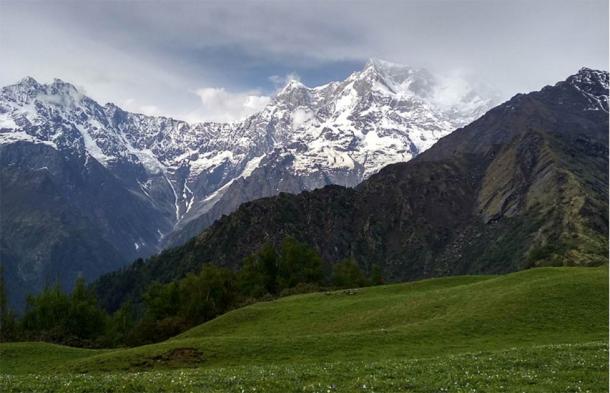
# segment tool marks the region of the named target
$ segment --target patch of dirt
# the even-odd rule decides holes
[[[156,361],[167,362],[183,362],[190,363],[194,362],[199,363],[203,360],[203,354],[198,350],[194,348],[175,348],[171,350],[160,355],[154,356],[152,359]]]
[[[156,355],[144,358],[132,364],[133,367],[139,369],[147,369],[159,367],[162,368],[187,367],[195,367],[205,361],[205,358],[202,352],[197,349],[188,347],[186,348],[175,348],[161,354]]]

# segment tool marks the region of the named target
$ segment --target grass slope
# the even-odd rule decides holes
[[[0,368],[8,374],[32,373],[34,363],[39,380],[29,375],[3,376],[0,386],[15,386],[45,380],[48,386],[68,380],[85,383],[87,376],[76,377],[73,373],[110,371],[99,379],[137,385],[137,374],[153,380],[151,388],[164,386],[153,382],[161,375],[187,375],[186,380],[204,378],[208,382],[231,377],[260,385],[256,376],[274,375],[287,386],[323,382],[332,385],[334,376],[349,392],[359,386],[352,383],[358,378],[371,380],[375,366],[389,391],[396,391],[399,382],[410,387],[406,373],[414,378],[413,387],[403,391],[425,391],[422,386],[437,386],[435,392],[451,380],[451,372],[460,373],[463,383],[478,383],[482,388],[489,389],[493,380],[481,376],[487,373],[497,373],[497,388],[513,379],[515,386],[526,386],[529,373],[539,373],[545,385],[522,391],[553,391],[558,386],[581,383],[588,390],[593,382],[598,392],[607,389],[608,283],[608,268],[541,268],[500,276],[462,276],[360,289],[354,295],[343,291],[294,296],[256,304],[233,311],[165,342],[136,348],[105,351],[90,351],[33,343],[0,345]],[[468,371],[484,373],[472,379],[461,374]],[[445,364],[450,374],[439,376],[440,364]],[[45,375],[52,371],[65,373],[65,379],[60,375]],[[199,366],[198,370],[167,370]],[[143,374],[124,371],[155,370]],[[477,356],[474,352],[484,352],[488,358]],[[265,390],[274,391],[270,384]]]
[[[21,342],[17,343],[4,343],[0,344],[0,369],[1,373],[5,374],[36,373],[45,370],[51,370],[62,364],[78,359],[89,357],[104,352],[103,350],[95,350],[71,347],[47,343],[35,342]]]

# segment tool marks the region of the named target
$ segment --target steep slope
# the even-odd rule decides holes
[[[45,285],[58,282],[68,288],[80,273],[87,279],[92,279],[110,270],[116,269],[124,264],[124,257],[138,257],[137,252],[124,252],[133,249],[133,238],[140,239],[156,235],[153,229],[163,220],[145,201],[130,191],[96,162],[92,161],[85,166],[77,159],[66,159],[55,149],[44,144],[16,143],[9,148],[0,144],[0,187],[2,195],[0,199],[0,260],[6,269],[9,292],[16,305],[21,306],[25,298],[15,296],[35,291]]]
[[[388,163],[408,160],[457,127],[473,119],[490,106],[491,98],[483,99],[470,88],[450,102],[437,98],[443,82],[425,71],[378,61],[373,61],[344,81],[310,89],[295,81],[288,83],[265,109],[242,122],[233,124],[208,123],[192,124],[168,118],[129,113],[112,104],[101,105],[86,96],[71,84],[58,80],[46,85],[27,77],[15,85],[3,87],[0,95],[1,209],[0,230],[3,234],[0,251],[13,285],[12,300],[23,301],[23,294],[58,279],[67,287],[79,273],[90,279],[136,258],[150,255],[169,245],[179,244],[191,238],[224,214],[231,213],[243,202],[284,192],[296,193],[330,184],[353,186]]]
[[[608,204],[608,72],[583,69],[564,81],[529,94],[520,94],[490,111],[478,120],[442,139],[430,149],[408,162],[388,166],[354,189],[333,186],[297,195],[282,194],[242,205],[236,212],[221,219],[183,247],[169,250],[149,260],[101,278],[95,285],[107,306],[113,309],[124,296],[132,296],[153,280],[169,281],[210,262],[238,268],[242,258],[268,242],[276,243],[289,235],[312,245],[331,263],[342,258],[353,257],[368,271],[374,263],[380,265],[387,280],[402,280],[453,274],[505,272],[540,265],[595,265],[607,262]]]
[[[0,231],[1,235],[0,253],[12,286],[10,296],[15,305],[21,306],[25,294],[57,281],[68,288],[79,274],[91,280],[102,273],[122,266],[126,260],[155,252],[161,236],[173,228],[174,206],[172,191],[165,174],[155,166],[154,160],[142,161],[142,152],[134,151],[121,132],[107,132],[109,124],[103,107],[81,94],[73,86],[57,80],[52,85],[41,85],[28,77],[17,85],[3,88],[0,103]]]

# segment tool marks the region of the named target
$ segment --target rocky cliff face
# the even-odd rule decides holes
[[[95,286],[109,308],[116,306],[120,300],[135,293],[152,280],[168,281],[200,268],[202,263],[215,263],[238,268],[242,258],[268,242],[278,243],[288,235],[315,247],[329,263],[348,257],[355,257],[365,270],[378,263],[388,280],[405,280],[443,275],[505,272],[539,265],[594,265],[607,262],[608,228],[608,72],[583,69],[564,81],[529,94],[521,94],[493,109],[471,124],[457,130],[411,161],[387,166],[354,189],[334,186],[295,195],[285,194],[244,204],[235,212],[221,219],[182,247],[170,250],[116,273],[103,276]],[[138,282],[137,288],[125,286],[124,282]]]

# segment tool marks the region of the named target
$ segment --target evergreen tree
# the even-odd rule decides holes
[[[104,334],[106,325],[107,315],[97,304],[94,294],[86,285],[83,278],[77,278],[74,289],[70,295],[66,294],[61,288],[59,284],[45,288],[39,295],[30,295],[27,300],[26,310],[22,320],[22,325],[26,335],[33,339],[40,339],[63,343],[90,345]]]
[[[261,297],[267,294],[275,295],[279,293],[278,278],[279,263],[277,253],[271,244],[267,243],[255,254],[245,258],[242,268],[238,276],[238,286],[243,295],[256,298]]]
[[[289,237],[282,242],[280,253],[278,274],[279,276],[279,281],[278,285],[281,289],[294,287],[300,283],[321,283],[323,279],[322,260],[315,250],[305,244],[299,242],[293,238]]]
[[[132,337],[137,320],[134,306],[131,301],[127,301],[122,304],[120,308],[112,314],[107,325],[104,340],[109,346],[114,346],[122,344],[128,344],[132,341]]]
[[[265,285],[266,279],[264,270],[255,255],[250,255],[244,259],[242,267],[237,276],[237,286],[241,295],[246,298],[258,298],[268,293]]]
[[[168,317],[174,316],[179,308],[180,304],[179,288],[177,282],[169,283],[165,285],[155,282],[149,288],[143,296],[143,300],[146,307],[146,313],[145,318],[155,321],[158,321]]]
[[[275,295],[279,292],[278,284],[277,280],[279,267],[277,254],[273,246],[269,243],[266,243],[258,253],[256,257],[263,271],[264,282],[264,286],[267,292],[267,293]]]
[[[91,340],[103,334],[105,327],[107,317],[105,313],[98,307],[97,302],[93,293],[86,285],[84,278],[80,277],[76,280],[75,285],[70,297],[70,308],[66,324],[67,329],[70,334],[78,338]]]
[[[71,306],[69,297],[62,291],[58,283],[54,285],[45,287],[40,294],[28,296],[27,301],[26,310],[22,320],[22,325],[26,333],[30,338],[39,339],[47,339],[53,341],[60,341],[67,338],[69,331],[67,326],[67,318],[70,313]]]
[[[384,280],[382,275],[382,271],[379,265],[375,264],[374,264],[372,268],[371,273],[370,280],[373,285],[382,285],[384,284]]]
[[[194,325],[208,320],[228,310],[235,302],[236,297],[234,273],[226,268],[219,267],[209,264],[205,264],[199,274],[190,274],[180,281],[179,285],[181,302],[179,313],[189,324]]]
[[[339,288],[349,288],[360,287],[370,285],[364,274],[359,267],[355,260],[350,258],[339,262],[334,266],[332,279],[333,285]]]
[[[8,341],[16,339],[16,317],[14,313],[10,308],[8,304],[8,298],[4,272],[4,265],[0,263],[0,341]]]

